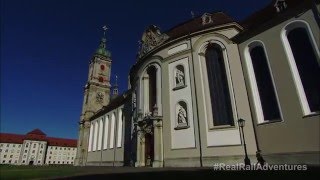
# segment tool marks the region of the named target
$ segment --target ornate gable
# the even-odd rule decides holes
[[[139,58],[143,56],[149,52],[157,46],[161,44],[166,40],[170,37],[169,36],[165,34],[161,34],[160,30],[157,26],[153,25],[151,25],[143,33],[141,41],[139,41],[139,49],[138,56]]]
[[[285,0],[277,0],[274,5],[275,9],[276,7],[277,12],[282,12],[287,8],[287,4]]]
[[[202,25],[204,25],[208,24],[213,23],[212,16],[213,15],[209,13],[205,13],[201,16],[202,20]]]

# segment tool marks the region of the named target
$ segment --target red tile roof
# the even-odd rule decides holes
[[[8,133],[0,133],[0,142],[3,143],[13,143],[22,144],[25,137],[25,135],[12,134]]]
[[[77,140],[73,139],[56,138],[52,137],[48,137],[47,139],[49,147],[50,146],[57,146],[72,147],[76,147],[77,145]]]
[[[286,0],[287,8],[282,12],[278,12],[274,6],[277,0],[273,0],[269,5],[256,12],[252,14],[240,23],[245,29],[232,39],[234,41],[237,43],[240,43],[254,36],[263,32],[268,29],[273,27],[289,19],[294,18],[298,15],[303,13],[307,10],[311,8],[316,4],[313,3],[319,4],[320,0]]]
[[[26,134],[25,139],[32,140],[45,141],[46,139],[46,134],[44,133],[39,129],[35,129],[31,131]]]
[[[44,133],[39,129],[35,129],[27,133],[28,136],[28,134],[41,135],[47,135]]]
[[[29,132],[25,135],[14,134],[8,133],[0,133],[0,143],[13,143],[22,144],[25,139],[31,140],[46,141],[47,141],[49,146],[54,146],[73,147],[77,147],[77,140],[75,139],[67,139],[61,138],[47,137],[45,133],[38,129],[36,129],[30,132]]]
[[[182,36],[187,35],[190,33],[192,33],[209,28],[209,27],[213,27],[228,23],[235,22],[232,18],[225,13],[223,12],[216,12],[212,13],[206,13],[211,16],[213,22],[205,25],[202,25],[202,15],[182,23],[176,26],[165,32],[169,37],[168,41],[169,40],[174,39]]]

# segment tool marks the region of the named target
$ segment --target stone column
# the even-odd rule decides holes
[[[154,158],[153,162],[152,167],[163,167],[163,144],[162,127],[162,119],[159,117],[155,117],[157,118],[153,119],[154,137]]]
[[[136,160],[135,167],[141,167],[145,166],[145,137],[143,132],[139,130],[137,136],[137,156]]]

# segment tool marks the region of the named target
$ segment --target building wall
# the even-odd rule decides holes
[[[268,163],[297,163],[320,164],[319,159],[320,136],[319,131],[319,114],[304,116],[281,38],[281,32],[284,26],[290,22],[297,20],[302,20],[308,23],[315,40],[320,38],[319,29],[311,10],[273,27],[237,45],[231,39],[239,33],[240,27],[236,24],[225,25],[206,30],[196,36],[180,38],[167,43],[142,59],[136,65],[132,79],[134,116],[131,120],[130,134],[122,134],[121,138],[126,140],[124,145],[129,143],[134,147],[130,151],[132,161],[138,166],[145,166],[144,158],[138,157],[144,155],[144,136],[137,132],[135,125],[137,119],[144,121],[138,115],[140,111],[143,116],[149,113],[149,104],[145,103],[149,99],[148,84],[146,73],[149,67],[156,67],[156,82],[158,115],[162,117],[162,135],[154,146],[157,156],[162,157],[163,162],[159,163],[164,166],[212,166],[212,164],[221,162],[231,164],[242,163],[244,158],[244,144],[237,121],[241,118],[246,121],[244,128],[245,139],[248,153],[251,163],[256,163],[256,150],[262,150],[262,155]],[[249,76],[245,51],[249,43],[257,40],[263,42],[266,49],[281,113],[282,121],[258,123],[253,93]],[[224,127],[214,127],[211,109],[210,93],[205,60],[205,51],[209,43],[217,43],[222,49],[225,62],[228,85],[230,93],[233,118],[233,125]],[[92,121],[90,131],[87,165],[105,165],[114,166],[122,164],[127,153],[122,147],[118,147],[116,142],[119,137],[119,128],[118,113],[121,106]],[[177,104],[181,101],[185,102],[187,109],[187,126],[178,129],[177,122]],[[185,79],[184,86],[177,88],[174,79],[176,67],[181,65],[184,69]],[[319,49],[319,41],[316,41],[317,49]],[[164,148],[157,152],[158,147]],[[112,117],[114,113],[115,119],[114,123]],[[132,138],[137,140],[128,142]],[[101,123],[103,127],[101,134]]]
[[[196,37],[192,39],[193,45],[193,52],[192,57],[194,64],[194,74],[195,82],[194,89],[196,98],[196,102],[198,105],[198,115],[200,127],[199,129],[201,138],[201,146],[204,166],[212,166],[212,162],[237,163],[243,162],[244,154],[243,144],[237,121],[241,118],[246,120],[244,131],[247,148],[249,156],[254,157],[256,150],[256,146],[250,111],[245,84],[238,51],[237,45],[233,43],[230,39],[238,33],[237,29],[228,28]],[[233,115],[233,126],[225,127],[214,127],[212,123],[213,119],[210,107],[215,104],[211,104],[205,59],[204,55],[206,45],[209,43],[215,43],[222,47],[224,54],[225,64],[231,100]],[[252,163],[255,163],[255,158],[251,158]]]
[[[297,21],[302,21],[308,24],[316,43],[316,49],[319,49],[319,40],[320,36],[319,27],[311,10],[308,11],[281,23],[239,44],[239,49],[243,66],[246,82],[248,86],[249,98],[252,105],[251,109],[253,113],[253,120],[257,133],[257,140],[264,156],[269,163],[297,163],[320,164],[319,158],[320,144],[320,136],[319,132],[320,122],[320,115],[316,113],[316,114],[306,116],[303,111],[295,84],[296,82],[291,71],[289,61],[281,35],[283,28],[289,23]],[[252,82],[250,81],[247,63],[249,59],[246,55],[246,49],[249,43],[258,41],[264,44],[275,86],[275,89],[278,96],[279,105],[282,117],[279,121],[266,123],[259,123],[257,116],[257,107],[254,106],[254,98],[252,88]]]
[[[30,161],[33,161],[33,165],[39,165],[62,164],[73,164],[76,154],[76,147],[51,146],[47,146],[47,141],[24,140],[23,144],[7,143],[0,143],[0,164],[26,165],[30,165]]]
[[[10,143],[0,143],[0,164],[13,164],[17,165],[19,164],[19,160],[21,149],[22,144]]]
[[[243,162],[244,153],[237,123],[238,118],[246,119],[245,134],[248,151],[249,155],[255,156],[256,149],[251,116],[244,83],[243,73],[241,67],[237,45],[231,42],[229,39],[238,33],[237,29],[220,27],[217,30],[213,29],[208,33],[203,33],[190,39],[184,38],[168,47],[157,52],[152,56],[146,60],[144,64],[139,68],[136,79],[141,79],[147,67],[157,63],[161,72],[161,78],[156,78],[161,80],[160,93],[156,95],[162,98],[159,107],[159,114],[163,116],[163,132],[164,166],[200,166],[202,161],[203,166],[211,166],[213,161],[218,162],[231,162],[229,163]],[[208,126],[213,118],[207,115],[212,110],[208,108],[208,96],[210,100],[208,84],[203,84],[207,79],[203,70],[203,57],[204,45],[210,41],[221,42],[225,49],[225,56],[227,63],[227,71],[229,79],[229,85],[232,102],[234,119],[234,126],[227,128],[216,129]],[[180,101],[185,101],[188,107],[188,111],[189,127],[185,129],[176,129],[176,104]],[[185,68],[186,87],[176,90],[174,88],[174,75],[173,70],[177,65],[181,65]],[[140,109],[144,109],[143,98],[143,83],[138,81],[136,85],[138,91],[137,104]]]
[[[45,154],[47,143],[46,141],[25,140],[24,140],[22,146],[22,148],[20,156],[20,162],[18,162],[22,165],[27,165],[31,163],[32,163],[35,165],[42,165],[44,164]]]
[[[89,140],[88,155],[86,165],[96,165],[117,166],[122,166],[124,162],[124,150],[125,120],[123,112],[124,104],[96,119],[91,121],[90,130]]]
[[[72,147],[54,146],[48,146],[46,154],[45,164],[47,165],[56,164],[74,164],[74,160],[76,155],[76,149],[78,148]]]

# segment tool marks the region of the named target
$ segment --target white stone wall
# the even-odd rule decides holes
[[[25,140],[24,140],[21,150],[19,161],[19,164],[24,165],[32,164],[35,165],[42,165],[44,164],[45,154],[47,143],[46,141]]]
[[[22,144],[8,143],[0,143],[0,164],[19,164],[19,158],[21,150]]]
[[[56,164],[74,164],[74,160],[76,155],[76,147],[49,146],[47,146],[47,142],[45,141],[24,140],[23,144],[7,143],[0,143],[0,164],[26,165],[29,165],[31,161],[33,165]]]
[[[193,111],[191,93],[189,69],[189,61],[188,57],[185,57],[169,64],[169,77],[170,91],[169,95],[170,99],[170,105],[171,137],[171,148],[174,149],[195,148],[195,135],[194,126]],[[185,110],[186,122],[183,126],[186,126],[181,128],[180,129],[178,121],[178,114],[179,112],[177,108],[181,102],[184,102],[187,106]],[[175,73],[178,66],[182,67],[184,76],[183,81],[183,85],[176,85],[176,77]]]
[[[53,146],[48,146],[48,148],[47,150],[45,164],[73,164],[76,154],[76,147],[71,147]]]

